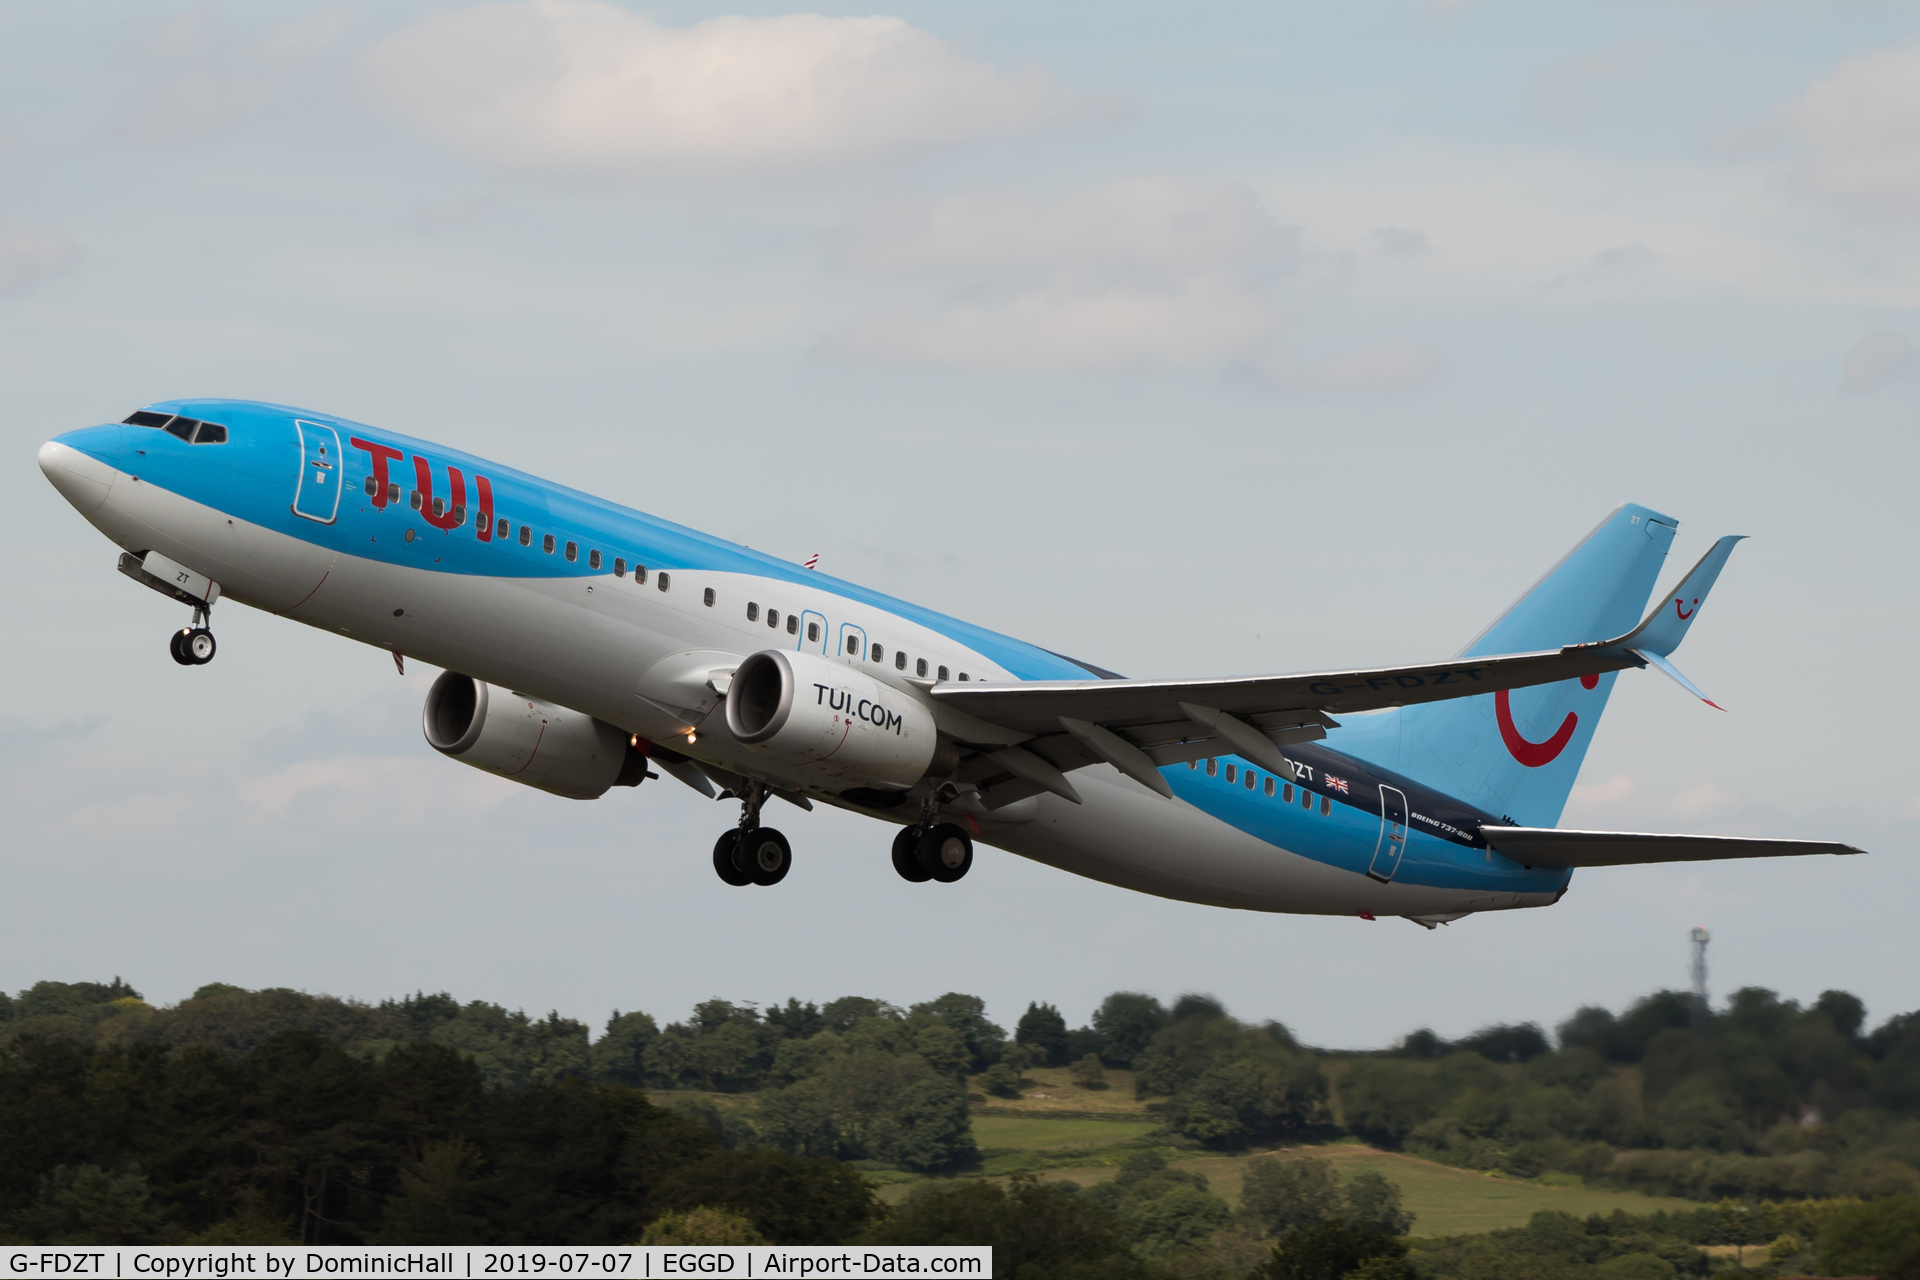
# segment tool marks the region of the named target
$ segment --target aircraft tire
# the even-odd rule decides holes
[[[973,858],[972,841],[965,831],[956,824],[946,823],[934,826],[920,836],[916,850],[918,861],[928,876],[936,882],[953,883],[964,877],[970,869]]]
[[[785,878],[791,867],[791,847],[784,834],[770,828],[758,828],[744,834],[736,849],[734,857],[736,869],[743,863],[753,885],[772,886]]]
[[[727,884],[734,887],[743,887],[753,882],[752,878],[735,866],[735,851],[742,833],[737,829],[729,829],[722,834],[716,842],[713,853],[713,864],[716,874]]]
[[[189,633],[189,629],[183,629],[172,634],[169,641],[169,651],[174,660],[181,665],[194,665],[194,661],[184,648],[186,638]]]
[[[922,883],[932,878],[929,873],[920,863],[917,851],[920,832],[918,827],[908,826],[900,829],[892,843],[892,865],[902,879],[915,883]]]
[[[203,665],[211,661],[215,655],[217,646],[211,631],[205,628],[194,628],[187,632],[182,641],[182,647],[192,665]]]

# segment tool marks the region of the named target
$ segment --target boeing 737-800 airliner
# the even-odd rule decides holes
[[[893,823],[892,865],[907,881],[955,882],[969,871],[976,839],[1079,875],[1169,898],[1258,911],[1405,917],[1429,927],[1476,912],[1557,903],[1578,866],[1858,851],[1835,843],[1563,830],[1555,827],[1619,671],[1655,667],[1704,698],[1670,663],[1738,539],[1722,538],[1641,618],[1678,525],[1632,503],[1615,510],[1452,660],[1403,667],[1175,681],[1135,680],[457,451],[321,413],[250,401],[184,400],[152,404],[119,423],[70,431],[39,449],[43,473],[84,517],[121,548],[120,572],[193,610],[171,651],[184,667],[213,659],[213,606],[227,598],[442,668],[423,709],[427,742],[451,759],[560,796],[586,800],[664,773],[741,809],[713,847],[713,868],[729,885],[774,885],[793,865],[788,839],[762,821],[765,801],[832,804]]]

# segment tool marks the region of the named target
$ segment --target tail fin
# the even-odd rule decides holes
[[[1329,743],[1529,827],[1551,827],[1558,821],[1618,673],[1595,677],[1405,708],[1376,717],[1355,718],[1331,734]],[[1616,509],[1465,648],[1462,657],[1546,650],[1622,636],[1639,622],[1678,526],[1676,521],[1633,503]]]

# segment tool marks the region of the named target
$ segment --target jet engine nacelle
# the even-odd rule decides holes
[[[635,786],[647,775],[647,757],[632,746],[630,735],[598,719],[447,670],[431,686],[423,712],[423,728],[428,743],[442,754],[466,764],[560,796],[577,799],[596,799],[613,786]]]
[[[789,766],[866,786],[904,790],[925,776],[938,755],[952,756],[951,746],[943,750],[931,712],[917,700],[846,665],[815,654],[769,649],[748,656],[733,674],[726,698],[726,724],[735,738],[750,749]]]

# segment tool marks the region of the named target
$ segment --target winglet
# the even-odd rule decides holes
[[[1641,624],[1625,636],[1603,643],[1600,647],[1633,651],[1643,655],[1668,656],[1680,645],[1736,544],[1745,535],[1733,535],[1720,538],[1673,590],[1666,595]]]
[[[1708,705],[1723,712],[1727,710],[1709,698],[1662,655],[1643,649],[1635,649],[1630,651],[1673,680],[1682,687]]]

